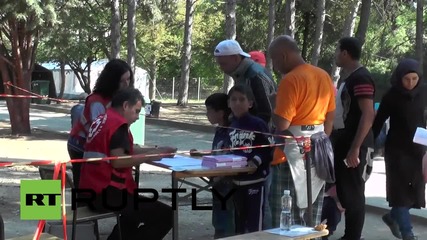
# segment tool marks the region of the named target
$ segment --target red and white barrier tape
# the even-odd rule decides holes
[[[24,92],[31,94],[33,96],[27,95],[16,95],[4,94],[0,94],[0,97],[19,98],[32,98],[43,99],[47,99],[53,101],[67,103],[73,102],[72,101],[61,99],[56,98],[52,98],[40,95],[30,91],[14,85],[9,81],[9,82],[3,84],[7,86],[13,87]]]
[[[120,156],[97,158],[88,158],[65,160],[40,160],[28,162],[20,162],[28,159],[18,159],[14,158],[15,161],[0,161],[0,167],[25,166],[36,166],[54,164],[64,164],[69,162],[76,163],[102,161],[114,160],[136,158],[161,157],[167,157],[172,154],[166,153],[160,154],[140,154],[134,155]],[[232,151],[252,149],[259,148],[267,148],[272,147],[283,146],[286,144],[284,143],[280,144],[270,144],[251,146],[246,146],[231,148],[212,150],[205,150],[197,151],[197,153],[209,153],[223,151]],[[192,151],[179,151],[175,154],[182,154],[189,153]]]

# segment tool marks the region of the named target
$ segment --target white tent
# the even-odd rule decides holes
[[[84,92],[80,84],[78,79],[70,67],[67,64],[65,67],[65,75],[66,77],[65,81],[64,94],[63,99],[74,99],[79,98]],[[144,96],[148,99],[148,93],[149,79],[147,71],[137,66],[134,74],[135,84],[135,88],[139,89]],[[91,66],[90,78],[91,80],[90,87],[93,91],[93,88],[97,79],[104,67],[107,63],[109,59],[102,59],[92,63]],[[52,71],[57,93],[59,94],[61,86],[61,82],[60,67],[59,63],[55,62],[49,62],[40,64],[51,71]]]

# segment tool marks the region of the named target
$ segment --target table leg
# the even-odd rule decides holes
[[[178,227],[179,229],[178,218],[179,201],[179,197],[177,197],[176,200],[176,208],[173,212],[173,220],[172,239],[174,240],[178,240]],[[178,187],[178,182],[176,176],[175,178],[175,173],[176,172],[172,171],[172,189],[177,189]]]

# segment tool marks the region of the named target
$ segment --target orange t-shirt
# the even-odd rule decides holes
[[[323,124],[327,113],[335,110],[335,99],[334,86],[329,74],[322,69],[309,64],[304,64],[297,67],[287,74],[284,77],[279,84],[276,100],[276,106],[274,110],[275,114],[291,122],[291,126],[296,125],[316,125]],[[285,161],[285,156],[282,150],[276,147],[274,152],[273,165],[281,163]]]

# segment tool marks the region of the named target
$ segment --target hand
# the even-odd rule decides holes
[[[348,153],[346,158],[347,162],[347,167],[350,168],[356,168],[360,163],[359,156],[359,152],[360,152],[359,148],[355,149],[356,148],[351,148]]]
[[[198,151],[197,149],[191,149],[190,152],[190,156],[200,156],[201,155]]]
[[[341,204],[339,202],[335,203],[337,204],[337,207],[340,212],[345,212],[345,208],[343,208]]]
[[[257,167],[257,166],[254,162],[253,160],[248,160],[247,162],[247,166],[250,167],[258,168]]]
[[[177,148],[176,148],[165,146],[161,147],[158,147],[157,150],[159,154],[165,154],[167,155],[163,157],[172,157],[170,158],[174,157],[175,154],[177,150]]]

